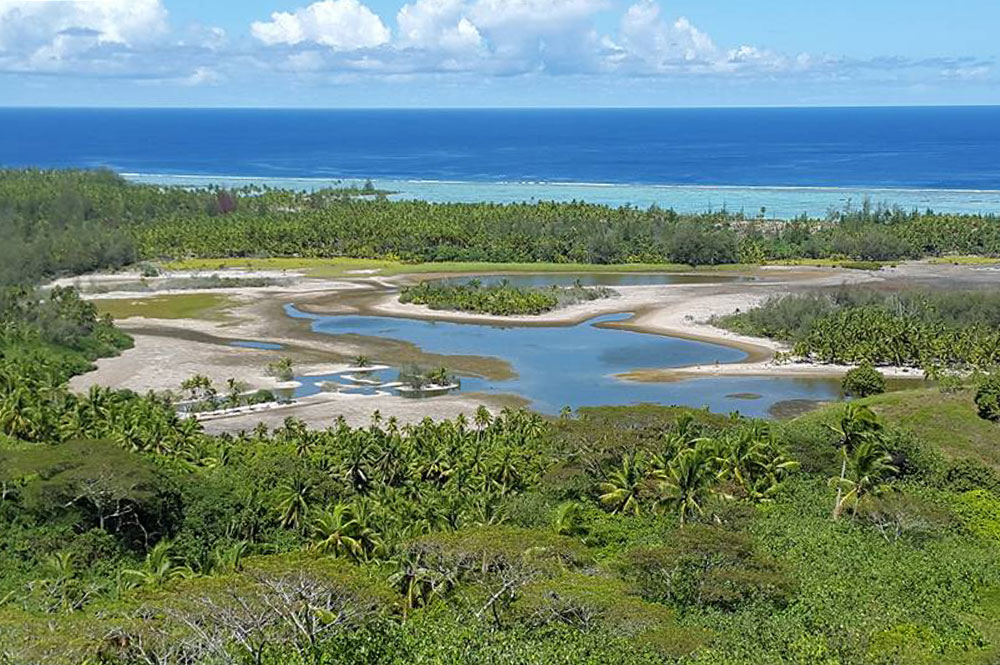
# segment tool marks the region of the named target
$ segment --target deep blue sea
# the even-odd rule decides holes
[[[812,214],[859,203],[864,198],[901,206],[965,212],[1000,212],[1000,107],[917,108],[570,110],[168,110],[0,109],[0,164],[7,166],[110,167],[136,180],[184,184],[263,182],[305,188],[369,178],[404,197],[444,201],[584,199],[602,203],[671,206],[683,210],[768,208],[768,215]]]

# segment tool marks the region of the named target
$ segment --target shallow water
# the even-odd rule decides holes
[[[504,382],[463,375],[461,391],[519,395],[531,401],[532,409],[552,415],[567,407],[652,403],[705,407],[717,412],[738,411],[747,415],[766,417],[772,405],[791,400],[829,400],[838,398],[838,383],[832,380],[770,377],[708,377],[665,383],[640,383],[616,379],[613,375],[635,369],[738,362],[746,357],[745,352],[725,346],[604,327],[598,324],[628,319],[628,314],[604,315],[571,327],[514,327],[369,316],[328,316],[305,313],[288,304],[286,311],[291,317],[310,320],[313,331],[333,335],[354,334],[412,342],[428,353],[491,356],[508,361],[519,377]],[[320,384],[337,377],[306,377],[296,395],[300,397],[318,393]],[[761,395],[759,399],[747,400],[749,394]],[[391,372],[381,378],[393,380]]]
[[[516,203],[546,201],[570,202],[578,201],[615,207],[630,205],[644,209],[654,205],[688,214],[726,210],[756,216],[763,207],[766,218],[789,219],[804,214],[814,217],[823,217],[832,210],[858,209],[865,200],[909,210],[932,209],[939,212],[972,214],[1000,212],[1000,190],[905,188],[809,187],[613,184],[590,183],[437,181],[379,178],[373,182],[378,188],[395,193],[388,198],[396,200],[422,200],[437,203]],[[363,186],[364,180],[329,178],[281,178],[261,176],[188,175],[129,173],[127,179],[141,183],[186,186],[217,186],[237,188],[253,184],[307,191],[346,185]]]
[[[487,286],[501,283],[505,281],[511,286],[521,288],[535,288],[553,286],[572,286],[578,283],[583,286],[639,286],[681,284],[695,284],[746,281],[750,278],[735,275],[717,274],[678,274],[656,273],[544,273],[522,274],[511,274],[482,275],[446,278],[440,281],[453,284],[463,284],[476,280]]]
[[[267,342],[244,340],[237,340],[229,343],[230,346],[245,348],[264,350],[279,350],[283,349],[283,346],[279,344]]]

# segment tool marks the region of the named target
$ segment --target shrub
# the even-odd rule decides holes
[[[266,367],[266,373],[280,381],[285,382],[290,381],[294,378],[293,363],[291,359],[284,357],[270,363]]]
[[[160,274],[159,268],[154,264],[147,262],[143,262],[138,265],[138,267],[141,277],[146,278],[158,277]]]
[[[988,376],[980,383],[975,396],[975,401],[978,411],[980,417],[994,422],[1000,422],[1000,372],[994,372]]]
[[[695,266],[734,263],[739,259],[739,244],[737,234],[727,229],[720,229],[701,223],[686,223],[678,226],[668,241],[667,253],[670,261]]]
[[[514,606],[515,615],[529,626],[536,627],[564,624],[583,630],[593,630],[620,637],[627,637],[657,650],[665,656],[674,658],[689,655],[703,644],[708,637],[707,632],[695,627],[682,627],[677,624],[674,613],[670,608],[646,601],[629,594],[629,589],[621,581],[597,574],[566,573],[553,579],[543,580],[526,585]]]
[[[961,459],[953,462],[947,467],[944,473],[944,481],[947,488],[957,492],[965,492],[980,489],[984,489],[1000,495],[1000,475],[993,469],[974,459]]]
[[[885,378],[882,374],[869,364],[864,364],[847,372],[842,381],[842,390],[845,395],[860,398],[884,393],[886,388]]]
[[[978,489],[959,494],[955,497],[952,508],[965,529],[974,535],[991,540],[1000,541],[1000,499],[986,490]]]
[[[622,575],[633,584],[640,595],[648,600],[674,604],[681,607],[712,607],[731,611],[745,602],[756,600],[783,602],[792,594],[795,584],[775,561],[757,554],[746,535],[711,526],[694,525],[678,530],[667,544],[655,547],[642,547],[631,550],[624,557]]]
[[[272,391],[265,389],[260,389],[247,398],[247,403],[252,405],[268,403],[276,401],[276,396]]]

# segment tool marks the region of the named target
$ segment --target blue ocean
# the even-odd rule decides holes
[[[416,110],[0,109],[0,164],[10,166],[67,167],[110,167],[138,181],[193,185],[211,183],[231,185],[252,182],[307,188],[368,179],[404,198],[452,201],[584,200],[615,205],[662,205],[685,211],[725,209],[784,216],[862,205],[862,201],[953,212],[1000,212],[1000,107],[888,108],[567,110]]]

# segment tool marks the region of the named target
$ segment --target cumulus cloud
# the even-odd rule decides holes
[[[0,0],[0,72],[103,78],[128,78],[145,81],[163,80],[195,85],[218,82],[221,78],[208,60],[210,54],[220,51],[226,44],[225,33],[220,29],[208,26],[195,26],[176,34],[169,25],[168,13],[161,0]]]
[[[703,27],[687,17],[670,14],[655,0],[634,0],[620,10],[614,0],[403,0],[392,25],[360,0],[303,0],[296,10],[275,12],[248,25],[250,36],[229,36],[218,27],[196,24],[179,31],[170,26],[164,0],[0,0],[0,72],[69,76],[117,77],[189,86],[215,85],[256,76],[298,77],[307,82],[357,80],[410,81],[420,77],[451,81],[480,80],[503,76],[572,76],[632,78],[724,77],[840,81],[901,83],[935,81],[955,85],[982,85],[998,79],[993,59],[945,58],[919,60],[897,57],[858,59],[820,54],[784,54],[755,43],[718,44]],[[618,10],[617,20],[609,30],[598,14]]]
[[[65,0],[57,2],[42,2],[35,0],[0,0],[0,49],[7,52],[28,51],[50,45],[60,37],[76,38],[85,37],[100,43],[131,45],[151,41],[167,31],[167,12],[159,0]]]
[[[683,16],[670,22],[662,16],[660,6],[651,0],[644,0],[628,8],[621,20],[617,39],[608,42],[613,52],[609,57],[609,63],[618,68],[648,73],[661,73],[694,68],[702,69],[718,61],[720,54],[712,39]]]
[[[668,16],[656,0],[634,0],[622,13],[615,29],[605,34],[597,29],[596,15],[614,7],[609,0],[409,0],[396,14],[395,32],[360,0],[322,0],[290,12],[273,13],[270,21],[252,23],[251,32],[269,52],[258,60],[260,66],[286,72],[354,76],[401,77],[463,73],[486,77],[528,75],[574,75],[634,77],[754,77],[799,76],[837,80],[883,72],[883,76],[924,75],[957,81],[982,80],[995,74],[993,67],[978,63],[932,64],[902,58],[859,60],[808,54],[787,55],[750,42],[724,47],[686,16]]]
[[[377,47],[388,42],[391,36],[389,30],[375,13],[357,0],[322,0],[292,12],[274,12],[268,22],[254,22],[251,26],[251,34],[266,45],[282,44],[293,45],[311,41],[338,50],[352,50]]]
[[[0,63],[12,69],[55,71],[71,66],[74,60],[86,58],[90,54],[139,47],[153,43],[167,33],[167,12],[159,0],[68,0],[57,2],[40,2],[36,0],[0,0]]]
[[[452,51],[462,51],[477,50],[483,46],[483,38],[477,27],[467,16],[468,8],[464,0],[418,0],[413,3],[404,5],[397,14],[397,23],[399,30],[399,45],[405,48],[410,48]]]

